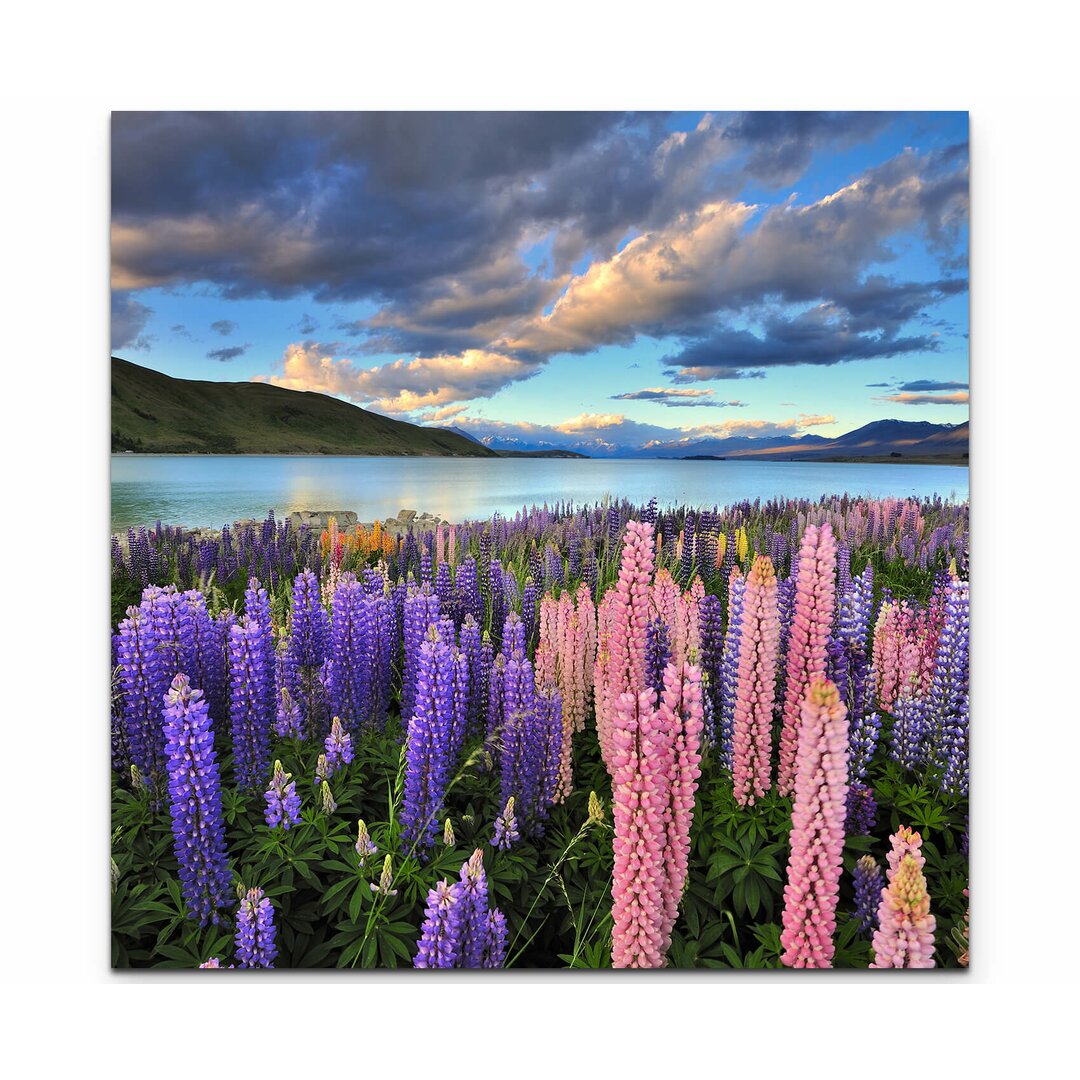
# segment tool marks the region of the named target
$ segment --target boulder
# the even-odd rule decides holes
[[[402,509],[397,516],[400,522],[407,522],[411,521],[417,517],[417,511],[414,509]]]

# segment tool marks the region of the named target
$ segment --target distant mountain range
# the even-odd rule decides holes
[[[516,449],[491,448],[460,427],[427,427],[396,420],[323,394],[291,390],[257,382],[216,382],[179,379],[112,357],[112,447],[114,452],[260,454],[301,454],[581,458],[592,456],[567,448],[521,445]],[[754,459],[767,460],[857,460],[965,462],[968,454],[969,424],[950,425],[888,419],[873,422],[832,440],[815,434],[790,437],[739,437],[659,443],[610,455],[626,458]]]
[[[633,456],[664,457],[708,456],[743,459],[780,460],[925,459],[929,458],[963,460],[969,452],[969,422],[958,425],[936,424],[930,422],[886,419],[872,422],[833,439],[811,434],[789,438],[781,437],[709,439],[655,445]]]
[[[112,361],[112,447],[114,451],[173,453],[271,454],[318,453],[344,455],[447,456],[496,457],[496,453],[473,440],[444,429],[414,425],[380,415],[326,395],[291,390],[257,382],[232,383],[176,379],[114,357]]]

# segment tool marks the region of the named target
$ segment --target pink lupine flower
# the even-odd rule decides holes
[[[666,812],[668,808],[667,776],[662,764],[668,750],[662,725],[655,727],[659,714],[655,707],[656,693],[650,686],[636,696],[629,692],[619,695],[614,707],[609,766],[612,772],[614,838],[612,967],[659,967],[664,964],[663,929],[668,914],[662,885],[665,881]]]
[[[676,666],[669,663],[665,669],[663,698],[657,708],[655,692],[650,686],[636,696],[627,692],[618,698],[612,736],[614,847],[613,900],[613,967],[663,967],[687,876],[690,835],[699,768],[703,711],[700,669],[693,665]]]
[[[836,545],[830,524],[818,526],[808,524],[803,535],[799,560],[794,611],[786,660],[787,677],[780,745],[777,787],[781,795],[789,795],[794,788],[800,717],[808,687],[816,680],[823,679],[826,672],[827,647],[834,614],[835,592]]]
[[[733,731],[733,776],[735,797],[740,806],[751,805],[769,790],[771,779],[771,743],[777,658],[779,643],[779,622],[777,604],[777,581],[770,557],[760,555],[755,558],[746,580],[742,614]]]
[[[704,712],[700,669],[697,665],[668,663],[664,675],[664,689],[659,708],[659,722],[665,724],[670,740],[669,782],[670,802],[665,853],[666,882],[663,890],[665,901],[665,919],[663,929],[663,950],[666,955],[688,873],[690,837],[701,758],[700,751]]]
[[[445,542],[444,529],[442,523],[436,526],[435,537],[435,558],[436,564],[441,564],[445,559],[445,553],[444,548]]]
[[[616,583],[605,595],[607,626],[607,640],[603,667],[596,665],[597,683],[603,682],[603,693],[598,695],[597,724],[599,740],[610,773],[613,769],[606,752],[611,748],[609,735],[619,697],[626,692],[637,693],[645,684],[645,647],[647,626],[652,613],[651,592],[651,579],[653,568],[653,538],[650,526],[630,520],[627,524],[619,576]]]
[[[898,864],[890,873],[891,879],[888,886],[882,890],[882,897],[878,912],[879,926],[873,936],[874,961],[868,967],[877,969],[890,968],[933,968],[935,918],[930,913],[930,899],[920,863],[912,853],[903,854]]]
[[[781,942],[785,950],[780,960],[788,967],[831,967],[838,889],[841,872],[847,790],[848,734],[847,711],[834,684],[830,680],[814,679],[804,699],[800,724],[791,835]]]
[[[925,858],[921,852],[922,839],[921,834],[907,826],[901,826],[895,834],[890,835],[891,850],[887,855],[887,865],[886,875],[888,882],[892,881],[901,862],[906,857],[911,855],[920,870],[925,866]]]

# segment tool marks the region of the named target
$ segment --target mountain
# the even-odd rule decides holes
[[[115,357],[112,361],[112,450],[163,453],[309,454],[497,457],[494,451],[464,436],[444,429],[423,427],[395,420],[319,393],[296,391],[257,382],[230,383],[176,379]]]
[[[636,455],[690,458],[716,458],[772,460],[887,460],[960,462],[968,455],[969,427],[967,422],[957,426],[918,421],[887,419],[873,422],[832,439],[812,434],[788,437],[705,439],[658,444]]]

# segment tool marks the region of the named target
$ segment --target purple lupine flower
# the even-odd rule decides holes
[[[459,637],[461,650],[464,655],[467,668],[467,683],[465,697],[466,718],[465,723],[465,737],[470,738],[478,733],[483,712],[484,699],[487,683],[487,673],[483,670],[484,656],[482,631],[472,616],[468,614],[462,624]]]
[[[411,589],[405,601],[404,616],[404,652],[405,660],[402,689],[402,705],[401,714],[403,723],[407,725],[412,715],[415,702],[417,678],[420,661],[420,652],[427,639],[429,627],[440,620],[439,597],[431,591],[430,586],[425,585],[416,590]]]
[[[720,714],[719,719],[720,751],[718,758],[722,768],[732,769],[735,701],[738,681],[738,671],[743,602],[745,591],[745,576],[738,574],[730,580],[727,630],[725,636],[720,678]]]
[[[498,969],[504,968],[508,933],[505,917],[497,907],[489,912],[487,922],[487,932],[484,951],[482,955],[480,964],[481,968]]]
[[[847,791],[846,804],[845,834],[850,836],[870,834],[875,826],[877,817],[877,807],[872,788],[860,783],[852,783]]]
[[[442,809],[450,766],[449,753],[454,704],[453,659],[450,648],[433,626],[420,647],[416,675],[416,695],[413,711],[408,723],[403,805],[401,813],[402,833],[406,846],[421,853],[433,846]]]
[[[324,743],[327,761],[331,774],[344,765],[350,764],[353,760],[352,739],[339,717],[334,717],[330,732],[327,736]]]
[[[450,566],[448,562],[444,561],[439,564],[435,579],[435,593],[439,597],[440,611],[450,614],[455,619],[455,623],[460,623],[461,619],[455,596],[454,584]]]
[[[451,884],[443,878],[428,893],[424,919],[422,924],[417,955],[414,959],[414,968],[438,968],[447,969],[459,966],[461,933],[461,912],[460,883]]]
[[[950,584],[945,606],[944,621],[938,641],[929,704],[935,762],[942,770],[941,789],[948,794],[965,797],[968,791],[968,737],[969,683],[968,661],[969,649],[969,587],[966,581],[955,580]]]
[[[699,607],[700,615],[701,657],[703,704],[705,711],[705,734],[710,746],[718,747],[717,715],[719,708],[724,637],[722,623],[723,604],[717,596],[708,594],[701,599]]]
[[[279,691],[274,730],[278,738],[303,738],[303,721],[300,709],[288,690],[287,686],[282,686]]]
[[[368,714],[370,694],[371,674],[369,651],[367,640],[369,599],[362,585],[351,572],[343,574],[334,592],[332,600],[331,640],[330,655],[333,662],[330,672],[329,695],[332,715],[341,718],[348,731],[360,732]]]
[[[906,689],[893,707],[894,722],[891,733],[889,756],[907,769],[913,771],[925,762],[929,714],[929,706],[924,696]]]
[[[646,667],[646,685],[656,689],[658,695],[662,693],[663,687],[664,671],[671,658],[670,636],[666,623],[657,616],[649,622],[646,633],[645,663]]]
[[[157,638],[150,612],[131,605],[127,610],[127,617],[119,624],[117,636],[117,659],[123,696],[123,716],[131,762],[149,783],[164,774],[165,748],[160,721],[160,703],[169,685],[163,661],[156,650]]]
[[[459,889],[461,948],[461,967],[481,968],[488,937],[488,889],[483,863],[483,853],[481,849],[477,849],[461,868]]]
[[[382,732],[385,728],[392,697],[392,679],[395,656],[398,644],[392,600],[384,584],[367,598],[367,632],[365,636],[364,661],[370,671],[368,723],[376,730]]]
[[[520,617],[515,612],[510,612],[506,617],[503,624],[502,641],[502,650],[506,656],[513,656],[517,651],[524,655],[526,651],[526,638],[524,625]]]
[[[866,854],[858,860],[853,872],[855,896],[855,917],[862,933],[867,934],[877,928],[877,912],[880,904],[883,885],[881,868],[872,856]]]
[[[515,799],[512,795],[507,801],[502,812],[497,816],[494,827],[494,835],[491,843],[499,850],[506,850],[520,838],[514,810]]]
[[[240,622],[231,627],[229,644],[230,712],[237,785],[250,793],[258,790],[269,772],[269,736],[273,715],[267,708],[267,687],[270,681],[270,658],[265,651],[267,639],[259,623],[246,614]]]
[[[530,576],[525,582],[522,597],[522,619],[525,625],[525,633],[527,641],[531,642],[537,632],[537,627],[539,600],[539,593],[535,582]]]
[[[457,567],[455,573],[455,590],[457,607],[462,622],[470,613],[478,624],[482,624],[484,609],[482,595],[480,589],[477,564],[473,556],[467,556]]]
[[[305,733],[312,735],[321,730],[324,723],[325,709],[319,672],[329,653],[330,628],[328,615],[323,605],[318,580],[310,570],[303,570],[293,583],[290,632],[284,656],[284,685],[288,687],[302,714]]]
[[[201,691],[191,688],[186,675],[178,674],[163,697],[164,707],[162,714],[174,848],[179,867],[181,887],[190,916],[198,919],[201,926],[218,922],[217,910],[227,904],[230,880],[220,795],[220,780],[208,707]]]
[[[267,825],[272,828],[280,824],[285,831],[300,823],[300,814],[301,800],[296,791],[296,786],[289,773],[285,772],[280,761],[275,761],[273,774],[265,796],[267,806],[264,814]]]
[[[273,906],[260,887],[251,887],[241,900],[236,921],[235,941],[236,953],[239,968],[273,968],[277,952]]]
[[[856,715],[852,720],[849,727],[849,781],[864,780],[870,763],[876,750],[880,733],[881,723],[879,715],[875,712],[866,715]]]
[[[453,687],[453,703],[451,713],[451,722],[448,734],[448,763],[451,768],[456,764],[468,730],[468,715],[470,696],[470,672],[468,655],[458,647],[451,647],[451,656]]]
[[[187,672],[193,686],[202,689],[213,718],[220,722],[225,720],[228,710],[228,700],[225,676],[225,651],[214,621],[209,614],[203,594],[195,589],[182,594],[183,601],[187,604],[190,621],[189,635],[190,643],[190,668]]]

